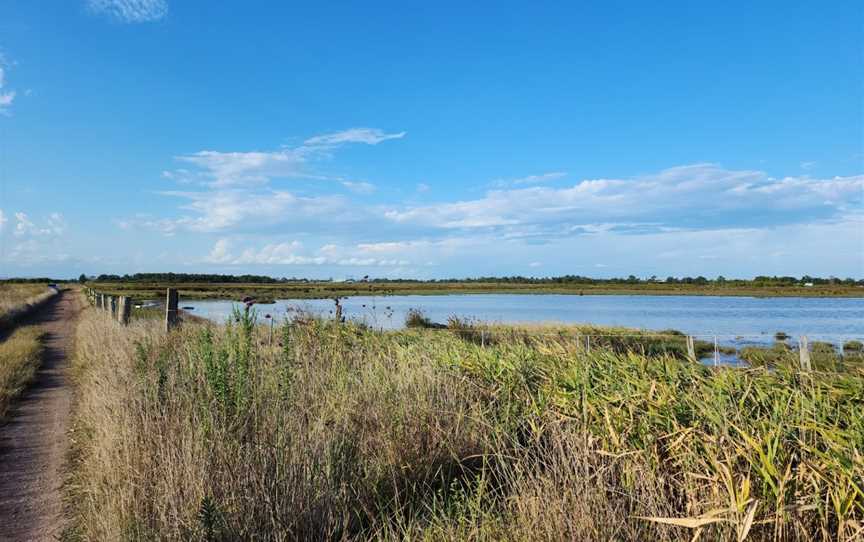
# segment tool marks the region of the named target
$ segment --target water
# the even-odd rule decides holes
[[[836,344],[853,339],[864,340],[864,298],[775,298],[684,296],[564,295],[470,294],[466,295],[413,295],[378,297],[350,297],[342,300],[344,317],[363,321],[376,328],[395,329],[402,327],[408,309],[417,308],[433,321],[445,323],[450,315],[496,323],[587,323],[605,326],[619,326],[650,330],[675,329],[708,341],[717,335],[719,344],[735,346],[771,343],[774,333],[782,331],[793,337],[806,334],[811,341],[824,340]],[[259,315],[270,314],[279,321],[303,311],[331,318],[335,307],[332,300],[299,300],[285,299],[273,304],[256,306]],[[222,323],[229,317],[235,302],[218,300],[182,300],[181,305],[194,307],[192,313]]]

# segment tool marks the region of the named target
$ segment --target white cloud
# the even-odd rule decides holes
[[[206,259],[207,261],[215,263],[225,263],[231,260],[230,247],[230,243],[228,239],[218,239],[214,245],[209,255]]]
[[[12,230],[12,241],[6,254],[0,254],[5,261],[10,262],[14,265],[31,265],[48,262],[68,262],[72,257],[67,253],[68,247],[68,240],[65,235],[68,228],[65,218],[59,213],[51,213],[43,218],[33,220],[26,212],[13,212],[14,226]],[[4,230],[6,222],[10,220],[0,209],[0,231]]]
[[[500,188],[512,186],[541,184],[563,178],[567,176],[567,172],[550,172],[544,174],[527,176],[510,180],[500,179],[492,182],[493,186],[500,187]]]
[[[301,149],[285,149],[280,151],[266,152],[232,152],[202,151],[188,155],[180,156],[175,159],[198,167],[197,172],[185,169],[163,172],[164,177],[183,182],[201,181],[213,187],[226,187],[244,185],[264,185],[273,177],[299,177],[303,175],[302,166],[306,160],[307,153]]]
[[[67,225],[65,220],[61,214],[57,213],[52,213],[45,219],[41,225],[35,224],[23,211],[14,213],[16,221],[15,231],[13,232],[16,237],[47,237],[45,236],[56,237],[61,235],[66,232]]]
[[[430,185],[429,185],[425,183],[418,183],[416,186],[416,191],[420,193],[424,193],[429,191],[431,189]]]
[[[353,192],[360,194],[370,194],[375,192],[376,188],[373,184],[366,182],[362,182],[342,181],[342,185]]]
[[[6,71],[12,63],[8,62],[3,54],[0,52],[0,114],[8,114],[10,106],[13,104],[17,93],[13,90],[4,90],[6,86]]]
[[[805,170],[807,170],[811,169],[816,166],[817,162],[813,161],[803,161],[801,162],[800,163],[800,167]]]
[[[542,266],[542,262],[538,262],[534,261],[536,262],[531,262],[527,265],[532,268],[538,268]]]
[[[188,202],[180,208],[193,213],[176,219],[168,219],[137,221],[138,224],[161,230],[165,233],[172,233],[179,229],[185,229],[198,232],[216,232],[234,228],[249,229],[321,218],[335,222],[348,215],[349,204],[340,196],[300,197],[286,191],[267,190],[260,192],[252,192],[244,190],[221,190],[194,192],[170,191],[161,194],[182,198]]]
[[[302,244],[298,241],[267,243],[262,246],[248,246],[252,243],[244,243],[245,247],[238,256],[233,255],[231,251],[232,244],[228,239],[224,238],[216,241],[205,261],[211,263],[234,265],[295,265],[318,266],[328,265],[336,266],[373,267],[391,267],[409,265],[407,260],[395,258],[386,258],[366,257],[356,254],[351,254],[351,250],[331,244],[322,246],[316,253],[304,253]]]
[[[307,139],[303,145],[293,148],[286,147],[271,151],[239,151],[226,152],[211,150],[205,150],[175,157],[177,161],[192,165],[195,169],[180,168],[162,173],[163,177],[183,183],[196,183],[218,188],[260,186],[267,185],[273,178],[301,178],[325,180],[336,180],[347,184],[369,185],[366,183],[351,183],[338,178],[319,175],[309,171],[307,166],[313,160],[330,156],[331,152],[342,145],[353,143],[376,145],[385,140],[402,138],[406,133],[386,134],[380,130],[367,128],[356,128],[342,132],[317,136]]]
[[[405,131],[392,134],[386,134],[381,129],[359,128],[353,128],[346,130],[334,133],[315,136],[306,140],[303,144],[308,147],[328,147],[340,145],[346,143],[363,143],[372,145],[376,145],[381,142],[392,139],[400,139],[407,135]]]
[[[765,172],[727,170],[713,164],[698,164],[667,169],[655,174],[628,179],[605,179],[585,180],[565,188],[535,187],[505,190],[491,190],[481,199],[386,210],[385,216],[394,223],[419,225],[439,229],[501,228],[591,222],[652,222],[687,227],[733,226],[744,220],[761,220],[762,214],[773,213],[775,220],[798,222],[814,219],[814,214],[835,215],[859,205],[864,183],[864,175],[818,179],[806,177],[771,178]]]
[[[94,13],[106,15],[118,21],[129,23],[137,23],[157,21],[165,17],[168,12],[168,4],[166,0],[87,0],[88,7]]]

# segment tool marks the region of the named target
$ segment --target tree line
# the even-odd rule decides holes
[[[534,277],[515,275],[513,276],[489,276],[465,278],[432,279],[428,280],[406,279],[365,278],[353,282],[394,283],[424,283],[428,284],[445,283],[471,283],[561,285],[573,284],[584,285],[669,284],[729,286],[753,286],[758,287],[791,286],[810,284],[817,285],[825,285],[864,286],[864,279],[830,277],[826,278],[806,275],[801,277],[787,276],[757,276],[752,279],[728,279],[722,276],[711,279],[703,276],[691,277],[673,277],[659,278],[655,276],[641,278],[631,274],[625,278],[595,278],[578,275],[566,275],[551,277]],[[101,282],[212,283],[275,284],[288,283],[333,282],[333,279],[277,278],[269,276],[248,274],[238,275],[183,273],[138,273],[125,275],[103,274],[91,278],[82,274],[79,278],[80,282],[96,281]],[[52,282],[51,278],[11,280],[22,282]]]

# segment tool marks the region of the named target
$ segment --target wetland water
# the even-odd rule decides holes
[[[707,339],[716,335],[720,344],[734,346],[772,342],[775,332],[782,331],[794,337],[804,334],[811,340],[824,340],[835,344],[852,339],[864,339],[864,298],[776,298],[689,296],[665,296],[514,294],[468,294],[464,295],[407,295],[345,298],[341,301],[345,317],[363,321],[376,328],[397,329],[403,326],[408,309],[417,308],[433,321],[445,323],[450,315],[494,323],[587,323],[604,326],[620,326],[651,330],[676,329],[688,334]],[[278,323],[302,310],[323,317],[332,316],[333,300],[284,299],[272,304],[255,306],[259,315],[272,314]],[[236,302],[221,300],[182,300],[180,305],[193,307],[193,314],[222,323],[229,317]]]

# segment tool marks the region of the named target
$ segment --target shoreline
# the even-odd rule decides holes
[[[200,300],[236,300],[247,296],[260,298],[259,303],[269,300],[286,299],[324,299],[358,297],[473,295],[563,295],[588,296],[728,297],[749,298],[820,298],[859,299],[864,298],[864,288],[827,286],[821,287],[712,288],[708,287],[636,287],[630,288],[590,287],[546,287],[533,285],[496,287],[486,286],[435,285],[427,287],[403,286],[380,283],[366,284],[362,287],[328,283],[311,283],[307,285],[271,286],[252,284],[226,284],[198,285],[180,284],[144,285],[113,283],[90,283],[95,290],[116,295],[127,295],[137,299],[159,299],[167,288],[176,288],[182,298]]]

